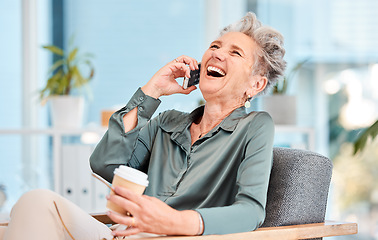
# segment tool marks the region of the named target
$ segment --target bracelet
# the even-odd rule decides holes
[[[203,221],[201,214],[197,212],[199,217],[199,229],[197,235],[202,235],[204,230],[204,226]]]

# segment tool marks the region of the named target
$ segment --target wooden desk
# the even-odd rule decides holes
[[[233,240],[237,239],[260,240],[288,240],[303,239],[334,236],[349,235],[356,234],[358,231],[358,227],[356,223],[349,223],[341,222],[327,221],[324,223],[307,224],[277,227],[261,228],[255,231],[249,232],[231,234],[221,235],[192,236],[165,236],[159,237],[141,238],[139,239],[150,240],[154,239],[159,240],[202,240],[200,239],[209,240]],[[0,226],[6,226],[7,222],[0,223]]]
[[[149,240],[153,239],[162,240],[230,240],[242,239],[255,240],[290,240],[303,239],[335,236],[356,234],[358,232],[358,228],[356,223],[344,223],[340,222],[326,221],[325,223],[321,223],[298,225],[277,227],[261,228],[255,231],[249,232],[231,234],[221,235],[192,236],[184,237],[186,236],[153,237],[155,238],[142,238],[140,239]]]

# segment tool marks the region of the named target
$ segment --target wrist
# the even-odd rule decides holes
[[[192,210],[186,210],[182,211],[179,211],[179,212],[181,216],[181,221],[175,222],[178,224],[177,227],[178,232],[174,233],[176,234],[181,235],[188,235],[192,236],[201,235],[203,234],[204,227],[201,215],[196,211]]]
[[[147,95],[156,99],[157,99],[161,96],[162,96],[157,89],[157,88],[154,87],[150,85],[146,84],[147,85],[144,85],[141,89],[145,95]]]

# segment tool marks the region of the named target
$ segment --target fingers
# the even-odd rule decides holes
[[[137,194],[132,191],[128,189],[123,187],[115,186],[113,190],[115,193],[115,194],[123,197],[127,199],[128,199],[133,202],[137,202],[141,200],[142,196]]]
[[[112,234],[114,236],[128,236],[137,234],[141,232],[139,228],[129,227],[125,230],[120,230],[122,231],[117,230],[113,231]]]
[[[181,212],[174,209],[162,201],[156,198],[148,196],[143,195],[140,202],[136,203],[140,209],[131,210],[127,209],[133,216],[129,216],[125,214],[120,214],[116,212],[110,211],[107,213],[110,219],[111,219],[115,222],[131,227],[124,231],[119,231],[120,229],[116,230],[113,235],[121,236],[125,236],[135,234],[139,232],[145,232],[159,234],[168,234],[168,235],[177,233],[179,228],[181,229],[181,225],[177,225],[176,223],[181,221],[182,217]],[[111,198],[123,198],[122,196],[116,195],[113,197]],[[125,200],[129,202],[129,200]]]
[[[120,214],[116,212],[112,211],[108,211],[107,214],[114,222],[128,226],[137,227],[137,224],[135,218],[136,217],[132,217]]]
[[[132,217],[124,216],[114,212],[107,212],[108,215],[113,221],[123,225],[128,226],[126,230],[117,230],[117,229],[112,231],[112,235],[115,236],[127,236],[136,234],[142,231],[138,228],[137,223],[134,217]]]
[[[170,64],[169,67],[174,76],[174,78],[183,77],[185,77],[184,76],[189,78],[190,76],[190,70],[186,64],[184,63],[176,62],[174,62]]]
[[[113,194],[106,196],[107,200],[112,202],[117,205],[121,207],[132,214],[132,215],[140,210],[140,206],[137,204],[142,202],[141,198],[142,197],[126,189],[119,187],[115,187],[114,190],[115,194]]]
[[[185,55],[183,55],[173,60],[173,62],[184,63],[186,65],[188,65],[191,70],[199,69],[198,68],[198,63],[196,59],[189,57]]]

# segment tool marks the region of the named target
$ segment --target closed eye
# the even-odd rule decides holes
[[[219,49],[219,46],[215,44],[212,44],[210,47],[210,49]]]
[[[239,56],[243,56],[239,53],[241,52],[239,52],[235,50],[236,51],[232,51],[232,54],[235,54]]]

